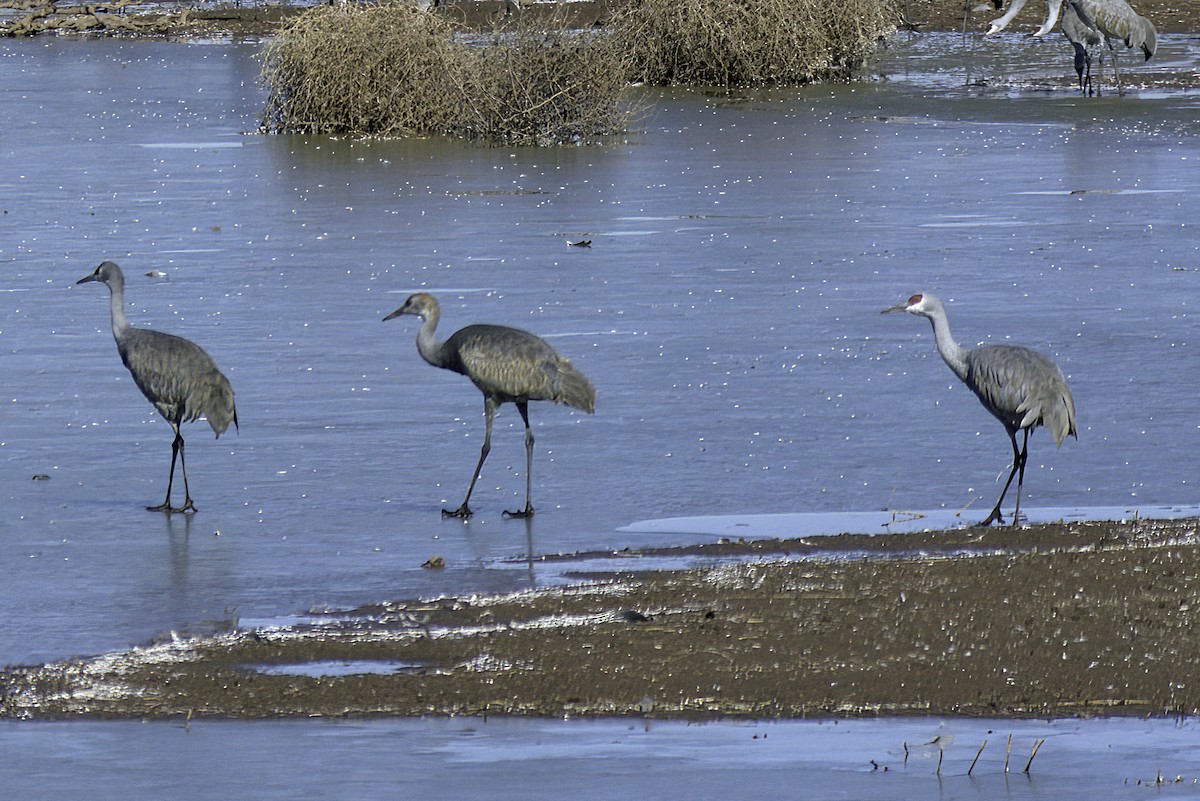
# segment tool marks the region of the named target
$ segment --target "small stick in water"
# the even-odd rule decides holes
[[[1023,770],[1024,773],[1029,773],[1031,764],[1039,749],[1045,741],[1045,737],[1035,741],[1031,754]]]
[[[985,739],[978,750],[968,770],[967,775],[970,776],[979,758],[987,744],[987,739]]]
[[[1011,752],[1012,742],[1012,736],[1011,731],[1008,736],[1007,745],[1005,755],[1005,759],[1004,772],[1007,773],[1009,772],[1009,761]]]

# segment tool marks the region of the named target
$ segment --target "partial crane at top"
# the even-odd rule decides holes
[[[1041,27],[1032,34],[1039,37],[1053,30],[1066,4],[1071,21],[1064,20],[1063,31],[1076,49],[1076,70],[1080,70],[1080,46],[1084,48],[1084,63],[1090,74],[1090,57],[1086,49],[1100,44],[1101,38],[1107,44],[1119,93],[1122,93],[1117,59],[1116,44],[1122,42],[1127,49],[1140,49],[1147,61],[1157,52],[1157,33],[1152,21],[1136,13],[1126,0],[1047,0],[1046,15]],[[1008,11],[990,24],[988,35],[1003,31],[1023,8],[1028,0],[1011,0]]]

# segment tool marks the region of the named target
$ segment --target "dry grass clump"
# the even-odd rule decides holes
[[[318,5],[288,24],[264,49],[262,79],[269,91],[262,128],[270,132],[349,134],[393,136],[444,132],[453,125],[454,109],[448,98],[457,98],[463,79],[462,45],[453,41],[455,27],[442,16],[423,12],[413,4],[398,2],[369,6]]]
[[[465,95],[469,100],[463,107],[463,125],[472,137],[494,142],[547,144],[593,140],[625,130],[633,111],[623,100],[628,83],[627,65],[611,32],[571,30],[568,26],[567,11],[558,11],[536,22],[531,15],[519,17],[511,32],[498,35],[491,46],[473,49],[472,67],[466,71]]]
[[[620,100],[627,83],[624,60],[618,57],[611,35],[569,30],[566,15],[517,19],[508,30],[495,32],[487,43],[470,43],[459,28],[440,14],[423,11],[403,0],[373,5],[316,6],[287,27],[265,48],[262,79],[270,91],[261,127],[268,132],[395,136],[443,134],[501,144],[553,144],[591,141],[624,130],[628,112]]]
[[[683,84],[749,87],[850,79],[881,39],[896,29],[897,13],[890,0],[635,0],[615,21],[616,34],[634,65],[633,78],[657,85]]]

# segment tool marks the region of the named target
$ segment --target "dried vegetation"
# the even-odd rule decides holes
[[[285,28],[264,50],[263,79],[270,92],[262,124],[264,131],[387,136],[444,134],[500,144],[555,144],[591,141],[624,130],[629,109],[620,102],[627,72],[610,34],[571,30],[563,13],[537,18],[521,16],[486,37],[470,37],[446,16],[426,12],[405,1],[366,6],[317,6]]]
[[[849,79],[883,38],[895,30],[899,15],[888,0],[635,0],[614,24],[618,36],[635,66],[634,79],[657,85],[681,84],[747,87],[802,84],[818,81]]]
[[[408,0],[393,0],[377,5],[318,6],[286,26],[264,51],[263,79],[270,93],[261,128],[266,132],[393,136],[449,135],[496,144],[553,144],[591,142],[624,131],[633,115],[625,90],[631,82],[749,87],[848,79],[882,38],[895,28],[896,14],[890,0],[636,0],[613,13],[605,26],[582,29],[564,6],[550,14],[523,12],[487,34],[471,36],[446,13],[421,11]]]

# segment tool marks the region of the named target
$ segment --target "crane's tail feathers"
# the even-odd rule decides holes
[[[238,424],[236,409],[233,402],[232,393],[225,397],[219,397],[208,405],[205,416],[217,438],[226,431],[231,423],[237,430]]]
[[[1073,401],[1069,395],[1064,395],[1057,398],[1055,402],[1048,405],[1047,411],[1043,416],[1043,424],[1049,429],[1055,440],[1056,446],[1060,446],[1068,435],[1072,435],[1078,438],[1075,421],[1075,414]]]
[[[596,392],[594,387],[589,379],[569,364],[564,362],[559,364],[555,377],[555,395],[553,400],[558,403],[563,403],[591,414],[594,413]]]
[[[1030,430],[1039,425],[1047,427],[1059,447],[1068,435],[1077,435],[1073,400],[1068,392],[1047,397],[1035,395],[1025,399],[1016,409],[1017,414],[1023,415],[1017,428]]]
[[[237,431],[236,411],[232,417],[228,417],[210,413],[206,417],[217,438],[226,431],[231,422]]]

